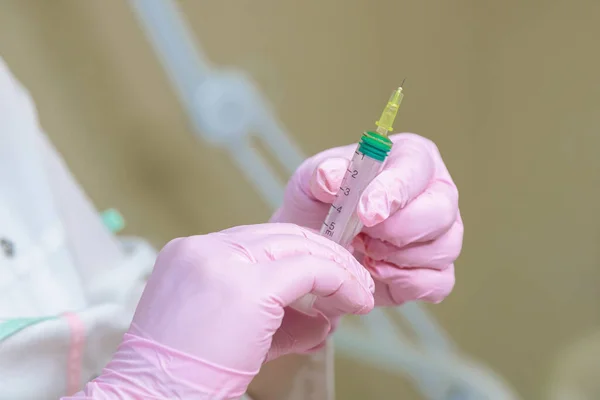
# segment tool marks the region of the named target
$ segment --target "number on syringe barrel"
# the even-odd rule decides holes
[[[325,227],[327,227],[327,228],[324,232],[325,235],[328,236],[332,237],[334,232],[335,226],[335,222],[330,222],[329,224],[326,222],[324,222]]]

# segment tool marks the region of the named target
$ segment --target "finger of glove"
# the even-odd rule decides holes
[[[264,238],[266,240],[273,240],[278,235],[292,235],[301,239],[306,239],[338,248],[344,252],[345,250],[336,244],[320,235],[313,229],[298,225],[294,223],[283,222],[279,223],[268,223],[249,225],[236,226],[220,231],[219,235],[226,235],[232,239],[242,242],[246,242],[250,239]]]
[[[382,171],[367,187],[360,198],[357,211],[362,222],[365,226],[370,227],[382,222],[398,210],[404,207],[426,189],[433,180],[435,172],[435,162],[431,148],[432,144],[428,140],[416,135],[403,134],[398,136]]]
[[[374,290],[374,283],[368,271],[348,252],[332,252],[328,245],[322,245],[306,241],[303,243],[291,236],[278,238],[277,242],[263,244],[262,250],[264,255],[264,262],[266,259],[275,260],[286,260],[292,257],[304,257],[308,256],[331,261],[336,264],[339,268],[346,270],[362,287],[364,291],[372,294]],[[329,300],[318,300],[317,305],[328,304]]]
[[[339,266],[348,270],[362,284],[366,284],[365,289],[371,294],[374,289],[374,284],[369,274],[353,256],[349,251],[330,240],[309,229],[286,223],[271,223],[230,228],[222,232],[222,240],[228,241],[233,252],[237,252],[251,262],[264,262],[275,261],[297,256],[315,256],[336,262]]]
[[[268,223],[263,224],[239,226],[220,231],[223,240],[233,243],[238,247],[243,246],[245,251],[254,259],[260,261],[273,261],[293,255],[313,255],[315,249],[320,248],[322,256],[350,263],[354,257],[348,251],[334,242],[322,236],[314,230],[291,223]]]
[[[416,268],[423,267],[441,270],[445,268],[456,260],[460,254],[463,238],[463,224],[457,219],[450,229],[433,241],[413,244],[400,248],[392,244],[379,239],[375,239],[365,235],[362,235],[353,243],[356,250],[365,254],[370,258],[374,260],[386,262],[396,267],[409,268]]]
[[[286,308],[282,323],[279,329],[274,334],[270,350],[267,356],[267,362],[284,355],[292,353],[301,353],[306,352],[324,342],[329,334],[331,329],[329,321],[324,315],[308,316],[291,308]]]
[[[275,214],[271,220],[274,222],[281,221],[292,222],[304,226],[308,226],[318,228],[326,214],[329,208],[325,205],[313,195],[310,186],[311,179],[318,165],[325,160],[331,158],[344,158],[348,159],[351,155],[355,146],[354,144],[349,146],[339,147],[324,151],[304,161],[291,178],[286,187],[284,195],[283,205]]]
[[[329,158],[320,163],[315,169],[310,179],[309,186],[311,195],[316,199],[324,203],[330,204],[334,202],[335,197],[338,192],[349,165],[350,161],[345,158]]]
[[[456,220],[458,213],[458,192],[455,186],[444,181],[434,181],[424,192],[406,206],[392,214],[381,223],[363,230],[368,236],[390,243],[398,247],[403,247],[413,243],[420,243],[434,240],[448,231]],[[366,211],[371,212],[371,205],[367,200],[366,205]]]
[[[320,167],[325,172],[331,172],[338,173],[346,170],[342,165],[345,163],[347,165],[356,148],[356,144],[338,147],[326,150],[315,155],[307,159],[298,169],[292,179],[293,185],[300,187],[311,199],[316,199],[310,190],[310,185],[314,177],[315,178],[319,177],[314,175],[319,171]],[[334,185],[329,191],[337,190]],[[323,182],[326,190],[327,188],[327,182]],[[341,171],[338,169],[342,166]]]
[[[353,274],[346,268],[331,260],[312,256],[300,256],[272,262],[270,266],[269,274],[264,278],[266,282],[266,293],[270,293],[284,307],[290,305],[304,296],[310,294],[327,299],[329,307],[341,310],[347,314],[361,314],[369,312],[373,306],[373,297],[370,291],[364,288],[369,287],[369,283]]]
[[[447,297],[454,287],[455,282],[454,265],[452,264],[443,270],[436,270],[423,268],[405,269],[400,269],[386,280],[376,280],[375,299],[376,306],[394,306],[403,304],[407,302],[420,300],[432,303],[438,303]],[[383,262],[369,260],[369,268],[387,271],[391,270],[393,266],[385,266]]]
[[[305,354],[309,354],[314,353],[324,348],[327,344],[327,338],[329,337],[336,331],[340,321],[341,317],[330,316],[326,316],[329,321],[330,327],[328,335],[325,339],[315,346],[305,351],[300,352],[300,353]]]

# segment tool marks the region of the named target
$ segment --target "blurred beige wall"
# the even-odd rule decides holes
[[[600,198],[600,147],[599,22],[600,2],[545,0],[479,2],[472,0],[391,1],[345,0],[286,2],[273,0],[205,1],[179,1],[209,58],[219,65],[233,65],[248,69],[271,100],[280,118],[307,154],[355,141],[362,130],[371,126],[390,90],[407,76],[406,95],[398,127],[436,140],[461,191],[461,206],[466,228],[464,253],[457,265],[457,284],[454,294],[443,304],[431,308],[463,350],[493,366],[517,388],[525,400],[541,397],[557,352],[581,334],[600,327],[600,283],[597,208]],[[224,154],[195,139],[166,77],[125,1],[37,0],[1,0],[0,5],[0,54],[31,92],[39,108],[42,125],[98,208],[116,207],[127,217],[128,232],[150,238],[157,246],[174,237],[218,230],[233,225],[264,222],[271,212]],[[395,393],[394,398],[416,398],[398,377],[384,376],[343,359],[338,364],[338,396],[343,399],[380,398]]]

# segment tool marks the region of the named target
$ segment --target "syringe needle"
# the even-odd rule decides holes
[[[403,88],[406,78],[405,77],[401,83],[400,88]]]

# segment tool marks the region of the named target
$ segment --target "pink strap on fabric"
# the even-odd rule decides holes
[[[70,334],[70,340],[67,364],[67,395],[72,395],[78,392],[81,388],[82,381],[81,377],[82,373],[82,362],[85,339],[85,327],[80,318],[75,313],[67,312],[61,316],[66,319],[69,326]]]

